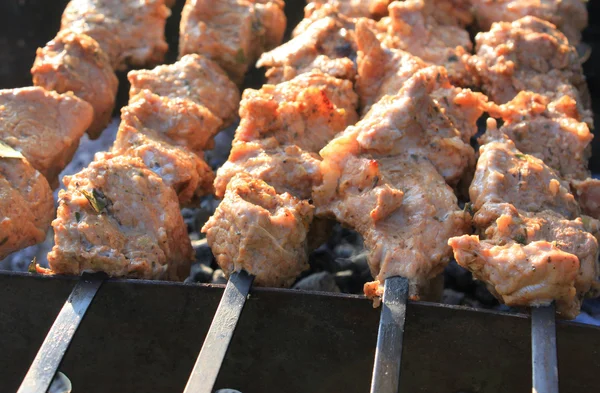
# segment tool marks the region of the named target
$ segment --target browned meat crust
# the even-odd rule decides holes
[[[493,24],[489,32],[479,33],[476,37],[477,55],[470,59],[481,80],[483,91],[496,103],[503,104],[511,100],[521,91],[529,91],[544,95],[555,101],[565,95],[571,96],[578,105],[579,119],[591,119],[589,96],[579,57],[575,48],[571,46],[565,36],[550,23],[534,17],[526,17],[511,23],[506,22]]]
[[[61,93],[72,91],[75,95],[91,104],[94,110],[93,122],[87,132],[92,139],[97,138],[111,120],[118,88],[118,80],[112,68],[108,57],[100,48],[95,40],[84,34],[80,34],[67,30],[63,30],[43,48],[38,48],[36,59],[31,70],[34,85]]]
[[[259,90],[245,89],[240,106],[240,124],[236,132],[235,140],[244,142],[273,137],[281,144],[293,144],[309,152],[318,152],[335,135],[357,120],[356,107],[358,103],[358,97],[354,92],[351,82],[335,78],[314,70],[306,74],[302,74],[290,81],[275,85],[265,85]]]
[[[229,182],[225,196],[215,213],[202,229],[219,265],[227,275],[243,269],[256,276],[254,283],[261,286],[289,287],[300,273],[308,268],[307,257],[307,234],[313,214],[313,207],[306,201],[301,201],[287,193],[279,194],[267,184],[242,173],[237,175]]]
[[[43,174],[54,189],[59,185],[57,177],[71,159],[78,146],[80,138],[89,127],[93,117],[93,108],[86,102],[75,96],[71,93],[61,94],[38,87],[29,87],[17,89],[0,90],[0,140],[19,151],[25,156],[32,166]]]
[[[175,145],[187,148],[193,152],[201,154],[201,152],[214,146],[213,138],[222,127],[222,120],[205,107],[184,98],[161,97],[145,89],[130,99],[129,105],[121,109],[121,121],[130,125],[137,130],[144,129],[151,129],[165,136]]]
[[[130,93],[131,99],[142,90],[146,89],[159,96],[177,99],[184,99],[205,107],[222,120],[225,126],[231,123],[236,116],[240,97],[239,91],[236,85],[230,81],[227,76],[216,63],[200,55],[193,54],[184,56],[174,64],[158,66],[151,70],[139,70],[129,72],[128,79],[131,84]]]
[[[588,15],[586,5],[586,0],[469,0],[472,4],[472,10],[474,14],[480,30],[487,31],[494,22],[512,22],[526,16],[533,16],[550,22],[557,26],[565,35],[573,45],[577,44],[581,39],[581,33],[588,23]]]
[[[126,123],[122,122],[114,144],[110,152],[96,157],[96,159],[107,159],[117,156],[124,156],[139,157],[146,166],[150,170],[160,177],[166,185],[170,186],[176,191],[181,205],[190,205],[195,202],[202,196],[211,194],[213,190],[214,173],[208,165],[202,159],[202,152],[196,154],[181,146],[174,146],[166,135],[149,128],[135,128]]]
[[[165,0],[147,0],[143,1],[133,0],[71,0],[63,13],[60,30],[69,29],[77,33],[84,33],[96,40],[100,46],[108,56],[114,69],[123,70],[130,66],[136,67],[151,66],[161,63],[169,47],[164,38],[164,32],[166,21],[170,14],[170,10],[165,5]]]
[[[56,219],[53,223],[55,235],[55,246],[48,256],[49,265],[53,272],[60,274],[79,274],[86,271],[103,271],[114,277],[123,276],[150,279],[182,280],[188,276],[190,264],[193,259],[193,252],[179,208],[177,197],[173,189],[165,184],[160,177],[149,171],[140,159],[128,157],[116,157],[108,160],[95,161],[76,175],[65,177],[63,181],[68,189],[59,192],[59,206]]]
[[[385,17],[373,25],[379,32],[379,37],[385,46],[406,51],[422,59],[426,63],[445,67],[453,84],[461,86],[477,86],[478,82],[469,64],[470,54],[472,44],[468,33],[464,27],[449,14],[444,17],[435,5],[423,0],[406,0],[393,2],[389,6],[389,17]]]
[[[181,56],[193,53],[201,54],[215,61],[227,72],[233,81],[239,85],[243,82],[245,74],[251,64],[255,62],[262,52],[273,48],[281,43],[286,25],[286,19],[283,10],[284,4],[282,0],[223,0],[219,1],[205,0],[187,0],[182,13],[180,28],[179,52]]]
[[[275,189],[280,194],[287,192],[300,199],[310,199],[313,185],[320,182],[321,175],[319,170],[320,158],[317,154],[304,151],[295,145],[280,145],[273,137],[263,140],[238,143],[233,144],[228,160],[218,171],[215,183],[215,193],[217,197],[223,198],[228,183],[238,173],[248,173],[253,177],[264,181]]]
[[[54,216],[54,202],[51,189],[46,179],[23,158],[13,158],[5,157],[0,151],[0,260],[12,252],[41,242],[45,239],[47,231]],[[1,144],[0,149],[4,149]]]
[[[341,79],[354,80],[356,69],[354,62],[356,55],[356,45],[354,35],[354,21],[338,13],[336,8],[330,5],[319,5],[312,3],[307,6],[305,11],[306,17],[296,28],[292,39],[272,50],[261,55],[256,67],[264,67],[268,68],[266,72],[268,83],[275,84],[290,80],[299,75],[315,69]]]
[[[489,110],[491,114],[502,118],[504,123],[500,130],[514,142],[517,149],[524,153],[533,155],[558,172],[562,178],[569,180],[576,179],[583,180],[590,176],[588,168],[588,160],[591,155],[591,143],[593,136],[586,123],[577,120],[578,114],[575,101],[570,96],[563,96],[559,100],[550,102],[549,98],[530,92],[520,92],[513,100],[506,104],[497,107],[490,105]]]

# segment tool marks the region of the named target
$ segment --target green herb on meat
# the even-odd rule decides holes
[[[518,243],[524,245],[526,244],[526,236],[522,234],[519,234],[515,236],[514,240]]]
[[[239,48],[237,52],[235,58],[236,63],[241,64],[245,64],[247,60],[244,52],[243,49]]]
[[[108,201],[106,197],[102,192],[92,188],[92,192],[85,190],[81,190],[81,191],[88,201],[95,212],[98,213],[105,209],[108,204]]]
[[[28,272],[31,273],[37,273],[36,264],[37,266],[37,257],[36,259],[35,255],[28,266]]]
[[[0,241],[0,246],[4,245],[7,242],[9,238],[7,235],[6,237],[5,237],[1,240]]]

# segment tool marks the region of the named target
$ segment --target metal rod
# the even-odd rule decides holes
[[[531,310],[532,369],[532,393],[559,393],[556,339],[555,308],[554,304],[549,306],[533,307]]]
[[[400,376],[404,329],[409,285],[407,279],[403,277],[392,277],[385,280],[381,314],[380,319],[374,366],[370,393],[397,393],[399,385]]]
[[[211,393],[216,382],[220,369],[225,357],[254,278],[245,271],[233,273],[230,277],[200,352],[183,393]]]
[[[49,388],[76,331],[95,295],[106,278],[105,274],[84,274],[75,286],[54,322],[36,356],[17,393],[46,393]]]

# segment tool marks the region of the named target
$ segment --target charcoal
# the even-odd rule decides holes
[[[214,258],[211,250],[205,238],[201,240],[192,241],[192,246],[195,251],[195,261],[210,266]]]
[[[461,292],[456,291],[452,289],[444,289],[442,297],[442,303],[446,304],[455,305],[461,305],[465,297],[465,294]]]
[[[224,272],[220,269],[218,269],[213,272],[211,283],[212,281],[212,284],[226,284],[228,280],[227,279],[225,276]]]
[[[208,283],[212,282],[213,274],[214,273],[213,269],[206,265],[201,263],[196,263],[191,266],[191,272],[190,277],[194,282],[203,283]]]
[[[308,276],[298,281],[293,287],[293,289],[316,291],[327,292],[341,292],[338,286],[334,277],[331,273],[327,272],[319,272]]]

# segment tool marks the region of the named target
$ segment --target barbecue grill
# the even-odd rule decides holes
[[[273,392],[367,392],[371,379],[380,312],[363,296],[327,294],[278,289],[252,288],[217,381],[216,388],[234,388],[244,393]],[[139,280],[111,279],[104,282],[75,335],[59,369],[70,378],[75,392],[179,392],[183,390],[223,292],[223,285],[197,285]],[[423,302],[408,302],[403,350],[401,388],[403,392],[476,393],[524,392],[531,390],[531,323],[528,315],[503,313]],[[0,278],[0,392],[15,392],[69,294],[79,279],[75,277],[44,277],[21,273],[1,273]],[[0,87],[5,88],[30,84],[29,71],[36,49],[50,39],[57,30],[66,0],[55,2],[14,0],[0,5],[0,17],[4,31],[0,43],[5,60],[0,70]],[[558,320],[557,329],[561,392],[596,392],[600,384],[597,374],[600,369],[600,328]],[[585,66],[597,119],[600,114],[600,86],[594,72],[600,57],[596,48],[600,32],[593,21],[600,12],[600,5],[589,3],[591,25],[583,40],[593,48],[592,56]],[[175,59],[178,19],[183,2],[179,0],[168,23],[166,34],[172,49],[170,61]],[[288,1],[286,9],[290,29],[302,16],[302,1]],[[249,78],[249,86],[260,85],[260,74],[256,73]],[[600,171],[600,159],[593,158],[589,165],[594,172]],[[128,88],[122,77],[119,96],[126,97]]]

